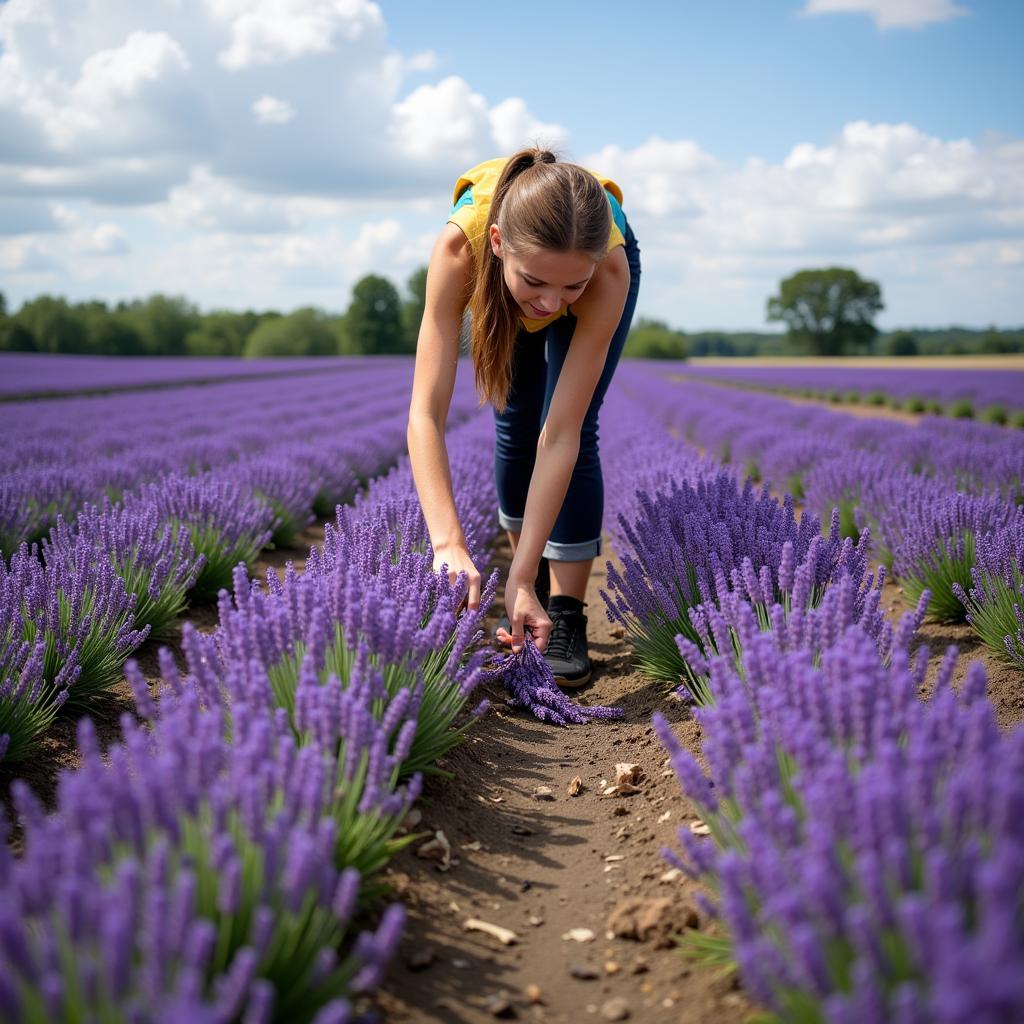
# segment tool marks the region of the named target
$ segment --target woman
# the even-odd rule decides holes
[[[505,588],[507,618],[498,628],[497,638],[519,652],[527,626],[562,687],[582,686],[590,677],[584,597],[593,559],[601,552],[603,485],[598,450],[598,412],[629,331],[640,281],[639,247],[621,208],[622,194],[617,183],[570,163],[560,163],[548,149],[528,149],[472,167],[455,184],[451,216],[435,242],[428,269],[424,313],[418,339],[408,432],[411,465],[434,552],[434,570],[446,565],[452,581],[463,570],[469,575],[468,607],[479,606],[481,577],[468,552],[455,509],[443,432],[455,381],[463,310],[471,313],[471,352],[477,390],[495,409],[499,522],[507,530],[514,554]],[[535,592],[542,555],[550,565],[550,597],[546,609]]]

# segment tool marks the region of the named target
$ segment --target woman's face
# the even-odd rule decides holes
[[[559,311],[563,304],[570,305],[581,296],[597,265],[587,254],[578,252],[566,253],[548,250],[542,250],[519,259],[506,247],[502,247],[499,229],[491,224],[490,235],[492,250],[502,261],[504,279],[507,287],[526,316],[536,319],[548,316]]]

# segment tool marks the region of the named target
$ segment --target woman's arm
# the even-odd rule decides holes
[[[534,580],[544,546],[563,502],[578,455],[582,424],[604,367],[610,343],[623,312],[630,282],[630,272],[623,247],[617,247],[599,264],[584,292],[571,308],[577,323],[539,438],[537,456],[528,491],[522,531],[509,574],[510,584]],[[523,631],[522,623],[513,621],[514,644],[518,643]]]
[[[447,561],[452,580],[463,569],[469,576],[468,608],[478,608],[480,599],[480,574],[472,562],[455,507],[448,456],[445,443],[445,428],[456,377],[460,330],[464,310],[472,288],[473,261],[470,245],[462,231],[454,225],[446,224],[435,242],[428,267],[424,312],[418,337],[407,433],[407,441],[412,471],[435,556],[435,568]]]

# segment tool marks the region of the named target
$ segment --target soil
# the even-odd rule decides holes
[[[626,1009],[632,1022],[741,1022],[752,1010],[735,977],[692,965],[676,948],[658,948],[658,938],[609,937],[609,917],[631,899],[664,902],[639,908],[665,917],[665,932],[714,932],[713,923],[695,908],[693,884],[671,870],[659,852],[664,845],[678,849],[675,832],[696,819],[649,724],[654,710],[662,711],[691,752],[699,751],[699,727],[681,703],[633,669],[621,629],[608,622],[599,590],[606,584],[604,557],[596,559],[587,592],[588,640],[595,673],[591,683],[573,694],[580,701],[623,708],[625,719],[560,728],[535,721],[528,712],[506,708],[500,689],[490,692],[494,707],[440,765],[454,777],[429,779],[419,806],[424,817],[417,828],[429,834],[441,829],[453,847],[453,865],[445,873],[436,862],[417,857],[415,842],[392,861],[386,876],[408,906],[409,920],[400,952],[378,999],[386,1020],[411,1024],[473,1024],[503,1018],[551,1022],[615,1019]],[[618,762],[639,763],[645,775],[637,795],[601,797],[601,779],[614,780]],[[518,941],[506,946],[489,934],[465,929],[470,918],[512,929]],[[495,563],[506,576],[511,554],[506,542],[496,547]],[[589,929],[594,939],[581,943],[565,936],[574,929]],[[575,798],[566,789],[577,775],[584,786]],[[492,630],[504,605],[501,593],[491,616]],[[537,799],[536,787],[549,787],[554,799]]]

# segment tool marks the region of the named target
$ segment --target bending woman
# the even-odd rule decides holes
[[[495,409],[498,512],[514,552],[505,588],[506,615],[496,636],[518,652],[527,626],[562,687],[582,686],[590,677],[584,596],[594,557],[601,553],[603,483],[598,448],[598,413],[628,334],[640,282],[639,246],[621,208],[622,194],[618,184],[541,149],[526,149],[509,158],[491,159],[465,172],[455,184],[451,216],[435,242],[428,267],[424,313],[418,339],[407,438],[412,470],[433,549],[435,571],[446,564],[452,581],[463,570],[469,577],[468,606],[479,606],[482,576],[470,557],[455,508],[444,431],[455,380],[463,312],[468,307],[471,317],[471,353],[477,390]],[[545,608],[537,593],[542,558],[550,566],[550,597]]]

